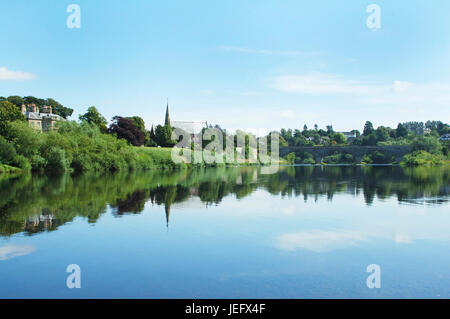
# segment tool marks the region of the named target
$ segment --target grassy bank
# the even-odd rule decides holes
[[[66,122],[60,123],[58,130],[47,133],[42,133],[34,130],[24,122],[12,122],[8,124],[8,129],[4,135],[0,137],[0,160],[1,168],[0,173],[15,172],[50,172],[54,173],[75,172],[95,172],[122,171],[144,169],[169,169],[186,167],[186,164],[177,164],[171,161],[171,148],[148,148],[131,146],[123,139],[118,139],[114,135],[101,133],[97,127],[84,123]]]
[[[197,164],[175,163],[172,159],[172,148],[152,147],[138,147],[128,144],[126,140],[117,138],[113,135],[101,133],[97,127],[86,123],[62,122],[58,130],[47,133],[42,133],[34,130],[24,122],[12,122],[8,124],[8,129],[4,135],[0,137],[0,163],[2,167],[0,174],[11,172],[47,172],[51,173],[80,172],[102,172],[159,169],[180,169],[190,167],[213,166],[221,166],[226,164],[208,164],[203,161]],[[238,165],[256,165],[249,163],[242,163]],[[196,153],[197,158],[202,158],[200,154]]]

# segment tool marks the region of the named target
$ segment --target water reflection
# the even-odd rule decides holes
[[[175,171],[167,171],[135,172],[130,174],[65,176],[58,177],[27,175],[11,179],[0,180],[0,236],[8,236],[23,232],[27,235],[54,230],[77,217],[84,217],[91,223],[95,223],[101,215],[111,208],[114,216],[120,217],[126,214],[141,214],[147,202],[165,207],[165,224],[169,226],[171,206],[197,197],[204,205],[218,205],[226,196],[233,196],[238,199],[245,198],[259,189],[264,190],[275,196],[288,197],[302,197],[304,201],[326,199],[331,201],[335,195],[348,194],[357,197],[363,196],[366,204],[371,205],[376,198],[382,200],[394,197],[401,203],[411,205],[438,205],[448,201],[450,192],[450,168],[359,167],[314,167],[282,167],[276,175],[261,175],[259,169],[254,167],[236,168],[215,168]],[[307,242],[317,242],[316,238],[325,234],[296,234],[280,239],[279,246],[288,250]],[[359,234],[342,234],[326,233],[326,237],[332,237],[338,243],[360,240]]]

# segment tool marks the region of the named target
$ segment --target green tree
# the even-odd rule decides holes
[[[346,138],[344,134],[342,133],[336,133],[335,135],[334,133],[332,140],[336,142],[338,144],[345,144],[346,142]]]
[[[8,164],[12,163],[16,156],[16,151],[13,145],[5,140],[1,135],[0,138],[0,164]]]
[[[25,118],[18,107],[12,103],[8,101],[1,101],[0,104],[0,135],[5,136],[7,133],[9,126],[10,123],[14,121],[25,121]]]
[[[353,130],[350,132],[356,135],[356,138],[360,137],[360,135],[361,135],[359,130]]]
[[[41,107],[45,105],[46,104],[46,100],[34,97],[35,96],[27,96],[23,98],[25,104],[35,104],[37,106]]]
[[[396,131],[396,136],[399,137],[406,137],[408,135],[408,131],[406,127],[401,123],[398,123],[398,125]]]
[[[78,116],[80,121],[84,121],[90,124],[96,125],[98,127],[102,133],[106,133],[107,131],[107,121],[100,113],[96,108],[95,106],[90,106],[92,107],[89,107],[86,113],[82,115]]]
[[[5,139],[12,143],[15,147],[18,154],[22,155],[28,158],[35,154],[37,154],[41,145],[42,141],[42,136],[44,135],[30,127],[27,122],[17,121],[9,123],[7,132],[5,135]]]
[[[434,137],[428,137],[420,136],[416,138],[415,138],[412,144],[412,147],[413,151],[425,151],[431,154],[441,154],[442,150],[442,146],[439,141],[438,138]]]
[[[285,160],[290,164],[294,164],[295,163],[295,159],[296,157],[294,152],[292,152],[290,153],[285,156]]]
[[[389,129],[383,126],[380,126],[376,129],[375,134],[378,142],[382,141],[386,141],[388,140],[390,136],[389,135]]]
[[[61,104],[55,100],[51,98],[47,98],[47,99],[45,102],[46,105],[48,105],[52,107],[52,113],[55,114],[59,115],[66,119],[72,115],[73,113],[73,109],[69,108],[66,107]]]
[[[403,124],[406,129],[411,132],[412,132],[417,135],[423,135],[424,133],[425,126],[423,122],[411,121],[409,122],[404,122]]]
[[[376,135],[372,133],[373,134],[365,135],[364,135],[362,139],[362,143],[360,143],[364,146],[371,146],[376,145],[377,141],[377,139]]]
[[[14,104],[18,107],[21,107],[25,102],[23,98],[19,96],[9,96],[6,100]]]
[[[437,132],[438,135],[442,135],[450,132],[450,127],[449,125],[444,123],[441,121],[428,121],[425,123],[425,127],[428,128],[433,131]]]
[[[165,125],[163,126],[159,125],[156,127],[155,134],[155,141],[159,146],[166,147],[171,147],[175,145],[176,143],[172,139],[172,128],[169,126]]]
[[[155,132],[153,124],[150,131],[150,138],[154,140],[155,140]]]
[[[366,121],[365,125],[364,126],[363,135],[367,136],[375,132],[373,125],[370,121]]]
[[[146,131],[145,124],[144,120],[140,117],[138,116],[135,116],[131,117],[127,117],[137,128],[143,132],[145,132]]]
[[[327,125],[329,126],[326,126],[327,131],[327,135],[330,136],[335,133],[334,132],[332,125]]]

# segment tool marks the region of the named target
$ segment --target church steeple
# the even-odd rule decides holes
[[[165,204],[165,208],[166,222],[166,226],[168,229],[169,224],[170,212],[170,204]]]
[[[169,111],[168,98],[167,100],[167,104],[165,118],[165,126],[170,126],[170,122]]]

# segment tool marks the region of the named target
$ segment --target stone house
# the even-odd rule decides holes
[[[30,104],[28,105],[22,105],[21,110],[30,126],[35,129],[40,131],[47,132],[54,129],[57,121],[64,120],[61,116],[52,113],[52,106],[44,106],[40,109],[39,107],[34,104]]]

